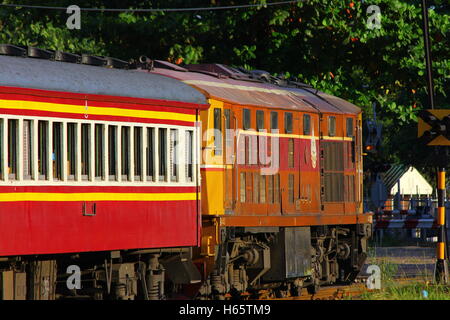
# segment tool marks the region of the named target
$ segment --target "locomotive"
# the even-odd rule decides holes
[[[168,299],[172,298],[225,299],[259,296],[262,291],[278,296],[298,295],[304,287],[313,293],[325,284],[354,281],[367,256],[367,240],[371,234],[372,215],[362,211],[362,185],[361,110],[353,104],[300,83],[275,77],[264,71],[248,71],[219,64],[179,65],[145,58],[129,63],[114,59],[2,44],[0,51],[0,248],[1,299]]]

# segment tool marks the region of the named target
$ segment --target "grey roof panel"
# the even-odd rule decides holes
[[[0,86],[6,86],[37,89],[78,93],[152,99],[203,104],[207,103],[205,96],[197,90],[175,79],[151,73],[108,68],[38,59],[7,56],[0,56]]]

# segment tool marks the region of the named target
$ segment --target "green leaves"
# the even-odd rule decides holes
[[[323,0],[310,0],[290,5],[263,7],[267,1],[249,0],[245,3],[261,3],[261,7],[237,10],[157,13],[118,13],[82,12],[81,30],[68,30],[65,25],[68,15],[63,11],[28,9],[0,8],[0,42],[60,49],[74,52],[113,56],[127,60],[144,54],[155,59],[167,59],[176,63],[199,63],[216,62],[253,69],[263,69],[279,74],[293,74],[301,81],[312,85],[316,88],[350,101],[362,108],[365,116],[371,116],[371,102],[378,102],[378,116],[384,124],[386,160],[419,161],[412,148],[402,148],[401,141],[415,125],[417,111],[427,105],[421,10],[420,1],[397,0],[347,1]],[[450,4],[443,0],[428,0],[436,8],[429,11],[436,105],[449,106],[450,80]],[[173,0],[159,1],[139,0],[108,1],[108,7],[147,8],[206,7],[213,5],[227,5],[227,3],[207,0]],[[381,29],[368,29],[366,24],[368,17],[366,10],[372,4],[381,7]],[[100,0],[80,0],[76,3],[81,7],[105,7],[105,2]],[[48,5],[68,6],[74,3],[70,0],[46,1]],[[33,0],[21,0],[22,4],[35,4]]]

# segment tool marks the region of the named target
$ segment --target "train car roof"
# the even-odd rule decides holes
[[[129,70],[114,69],[110,68],[32,58],[28,58],[0,55],[0,86],[15,87],[76,93],[138,98],[182,102],[196,104],[207,104],[205,96],[199,91],[180,81],[156,74],[146,74]]]
[[[210,99],[215,99],[234,104],[241,105],[248,105],[258,107],[278,108],[296,110],[305,112],[318,113],[357,114],[361,112],[360,108],[348,102],[341,99],[324,93],[311,88],[302,88],[284,87],[269,83],[252,81],[248,81],[233,79],[229,77],[217,76],[210,74],[189,71],[183,68],[174,68],[175,70],[164,68],[155,68],[150,72],[174,78],[189,84],[203,92]]]

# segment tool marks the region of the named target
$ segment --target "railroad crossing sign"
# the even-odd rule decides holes
[[[431,109],[429,110],[423,110],[419,113],[418,130],[418,136],[421,141],[429,146],[450,146],[450,109]]]

